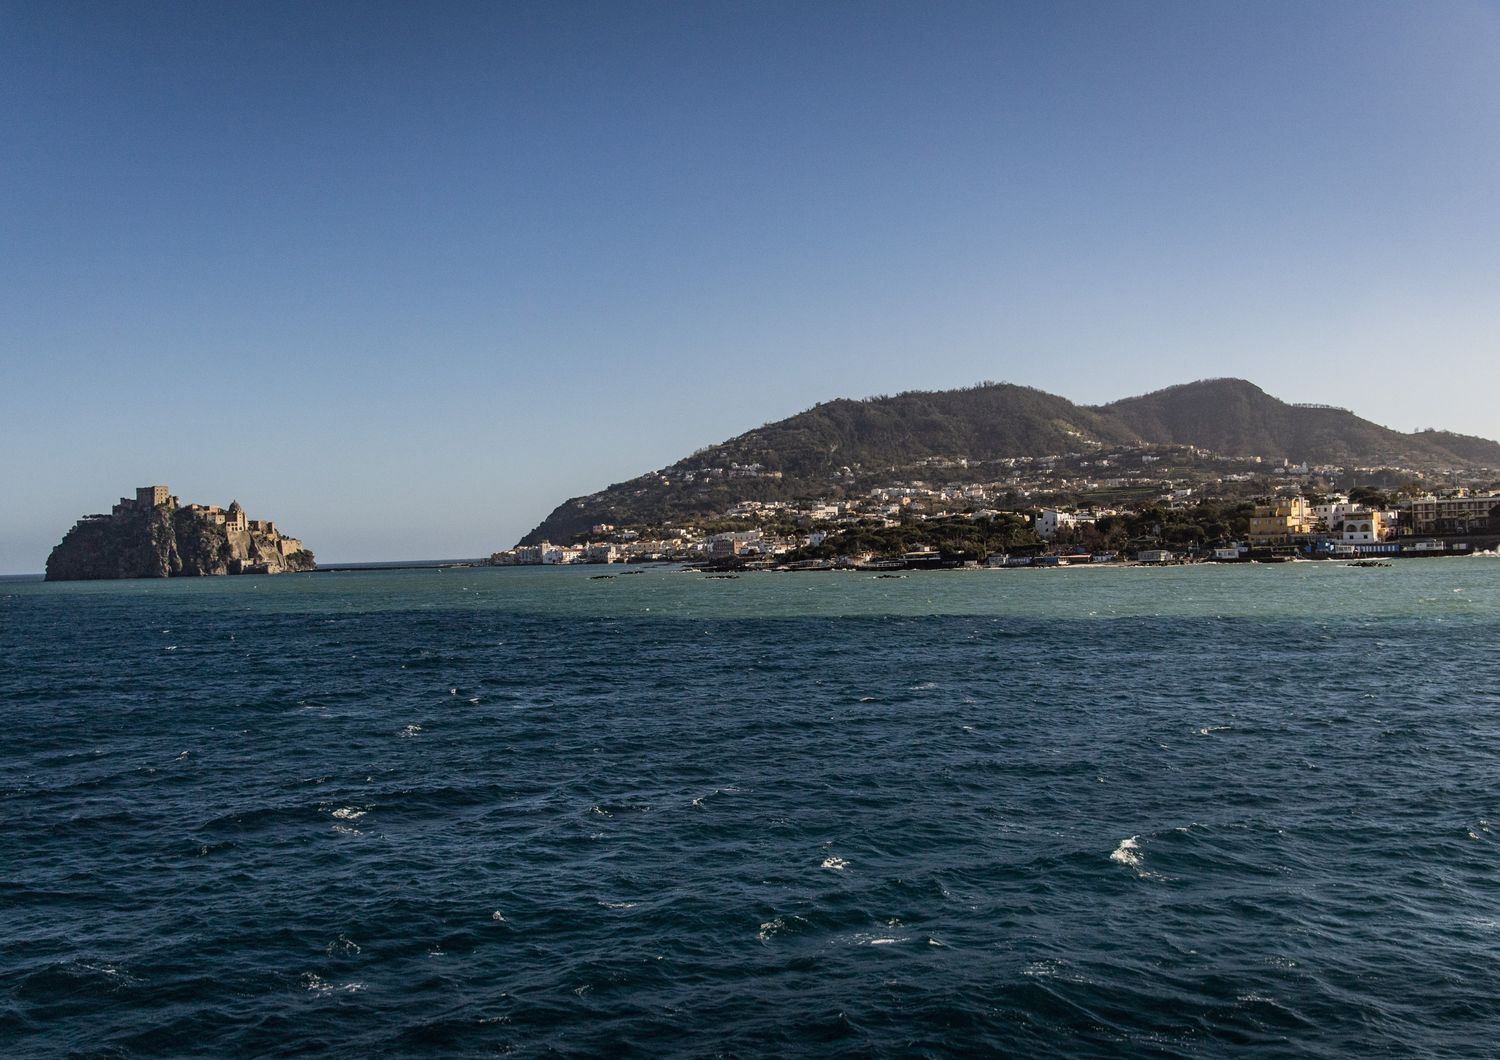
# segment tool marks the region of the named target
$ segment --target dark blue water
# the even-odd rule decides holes
[[[1,1042],[7,1055],[439,1054],[936,1056],[969,1053],[1209,1056],[1252,1045],[1271,1056],[1488,1056],[1500,1032],[1500,561],[1424,561],[1372,572],[1324,564],[1236,570],[929,573],[902,580],[811,574],[711,580],[663,571],[591,581],[587,571],[431,571],[84,585],[0,584]]]

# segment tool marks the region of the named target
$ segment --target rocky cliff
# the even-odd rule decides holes
[[[50,553],[45,569],[48,581],[191,576],[304,571],[315,569],[314,556],[292,540],[295,549],[287,551],[288,540],[274,530],[240,529],[200,510],[167,504],[119,510],[112,515],[84,516]]]

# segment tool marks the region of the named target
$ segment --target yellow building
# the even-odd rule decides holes
[[[1314,516],[1310,505],[1301,497],[1277,499],[1272,505],[1256,506],[1249,522],[1248,543],[1252,546],[1265,546],[1291,544],[1296,539],[1311,534],[1314,526]]]

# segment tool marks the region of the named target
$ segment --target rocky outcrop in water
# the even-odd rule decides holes
[[[182,506],[161,487],[138,489],[135,501],[123,497],[111,514],[83,516],[52,551],[45,566],[48,581],[278,573],[314,570],[315,559],[299,540],[282,535],[270,521],[248,520],[236,502],[227,509],[195,504]]]

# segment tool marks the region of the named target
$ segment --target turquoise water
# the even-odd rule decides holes
[[[1273,1055],[1485,1055],[1500,1031],[1500,875],[1494,822],[1500,819],[1500,561],[1414,560],[1371,571],[1329,564],[1141,569],[748,575],[727,581],[664,569],[461,569],[119,583],[0,582],[0,701],[7,738],[0,759],[5,858],[0,1036],[17,1055],[350,1052],[363,1054],[946,1055],[977,1052],[1200,1056],[1252,1044]]]
[[[159,599],[186,608],[226,608],[279,613],[330,610],[472,609],[567,617],[630,617],[729,618],[1004,615],[1068,620],[1152,616],[1348,622],[1376,618],[1453,619],[1491,615],[1500,601],[1500,561],[1478,557],[1453,560],[1404,560],[1387,568],[1364,569],[1333,562],[1145,567],[1102,566],[1047,569],[930,571],[882,579],[861,571],[748,573],[727,581],[668,566],[638,567],[607,566],[425,569],[264,577],[52,583],[26,578],[0,579],[0,593],[16,600],[37,595],[102,603]]]

